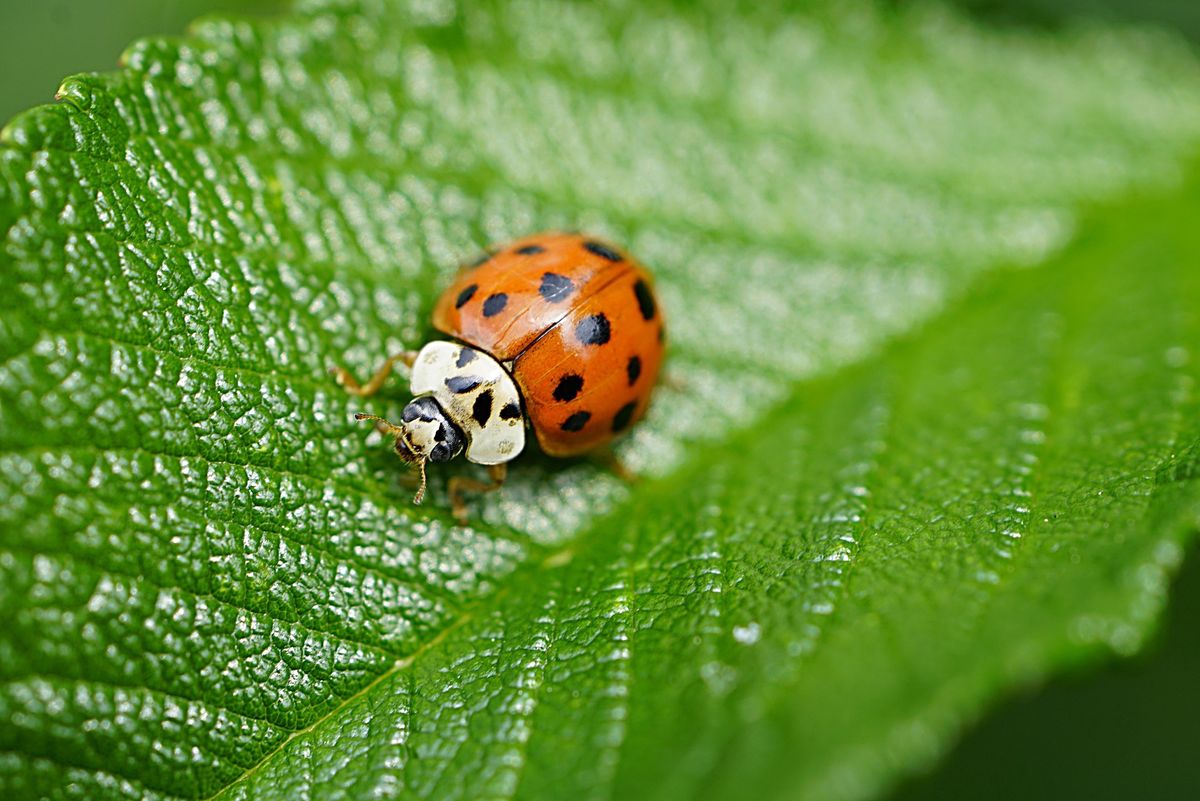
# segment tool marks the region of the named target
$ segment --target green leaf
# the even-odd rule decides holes
[[[1199,179],[1181,169],[1200,138],[1200,72],[1192,52],[1164,34],[1093,26],[1048,34],[992,30],[934,5],[907,11],[829,2],[802,14],[671,5],[399,4],[315,2],[273,22],[202,21],[186,39],[138,42],[117,74],[68,78],[57,106],[32,110],[5,128],[0,156],[0,573],[0,785],[6,798],[864,798],[939,753],[956,730],[1005,689],[1069,664],[1136,650],[1151,628],[1185,536],[1200,522],[1200,402],[1197,398]],[[338,363],[364,375],[388,352],[421,342],[438,289],[485,244],[546,227],[585,227],[624,243],[656,269],[671,337],[671,384],[620,453],[645,479],[627,487],[593,464],[524,457],[502,495],[476,501],[472,526],[453,525],[440,470],[426,505],[412,508],[398,462],[349,417],[358,409],[394,415],[406,399],[401,376],[378,401],[348,399],[327,374]],[[1113,199],[1153,187],[1150,199]]]

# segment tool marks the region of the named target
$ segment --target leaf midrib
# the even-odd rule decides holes
[[[469,622],[477,612],[478,608],[468,608],[434,637],[424,643],[408,656],[397,660],[389,667],[352,695],[348,696],[332,707],[323,715],[306,727],[293,731],[273,749],[240,775],[215,792],[197,801],[215,801],[236,785],[247,780],[285,748],[293,740],[316,729],[332,718],[358,699],[370,693],[376,686],[410,666],[423,654],[441,643],[455,630]],[[497,601],[508,595],[511,585],[507,583],[489,597]]]

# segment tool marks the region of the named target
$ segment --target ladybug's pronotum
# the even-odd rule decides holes
[[[381,431],[394,437],[397,455],[420,470],[420,486],[413,502],[420,503],[425,488],[425,462],[446,462],[463,452],[468,461],[489,467],[490,482],[455,477],[449,487],[453,511],[464,518],[463,491],[491,491],[503,485],[507,463],[522,452],[528,425],[546,454],[571,457],[604,446],[643,417],[656,383],[664,350],[664,325],[649,274],[640,264],[611,246],[578,234],[543,233],[512,242],[464,273],[441,295],[434,308],[433,325],[454,340],[430,342],[419,351],[406,351],[389,358],[364,386],[342,368],[335,371],[340,383],[351,393],[366,396],[378,391],[398,361],[410,366],[413,399],[404,409],[399,424],[361,413],[355,418],[374,420]]]

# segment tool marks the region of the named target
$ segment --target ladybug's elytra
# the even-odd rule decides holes
[[[599,448],[627,430],[644,415],[655,387],[664,350],[664,325],[649,274],[639,263],[609,245],[579,234],[541,233],[506,245],[460,276],[438,299],[433,314],[434,326],[455,340],[430,342],[418,352],[408,351],[390,357],[368,383],[360,386],[346,370],[335,370],[339,382],[351,393],[370,396],[380,388],[397,361],[410,365],[413,400],[404,408],[399,425],[361,413],[356,419],[375,419],[378,429],[394,437],[397,455],[420,470],[420,486],[413,502],[420,503],[425,489],[425,462],[446,462],[463,452],[469,461],[488,466],[491,482],[454,477],[449,486],[454,515],[464,518],[463,491],[491,491],[503,485],[507,464],[523,450],[528,424],[546,454],[569,457]]]

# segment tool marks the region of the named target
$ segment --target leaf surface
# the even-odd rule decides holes
[[[768,7],[735,17],[717,6],[311,3],[276,21],[205,20],[186,39],[138,42],[117,74],[68,78],[58,106],[34,109],[5,128],[0,156],[0,308],[0,640],[0,783],[9,798],[290,798],[865,797],[927,758],[1001,690],[1074,661],[1137,649],[1161,605],[1165,576],[1198,519],[1197,308],[1195,179],[1182,169],[1200,134],[1200,76],[1192,53],[1163,34],[1101,27],[1046,34],[990,30],[936,6],[905,12],[831,2],[798,16]],[[486,244],[550,226],[593,230],[626,244],[656,269],[670,330],[672,383],[620,453],[645,479],[628,488],[590,463],[525,458],[501,497],[478,500],[471,527],[451,524],[440,470],[426,506],[410,507],[397,462],[349,418],[357,410],[396,415],[405,381],[365,404],[344,396],[326,372],[338,362],[364,375],[389,351],[420,344],[438,289]],[[1151,187],[1153,199],[1112,200]]]

